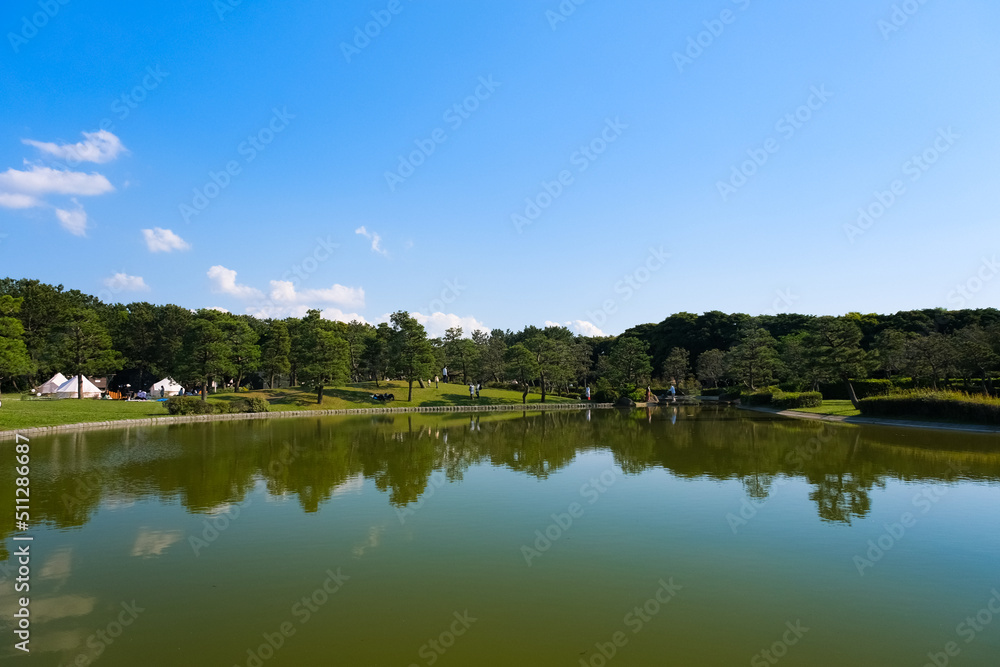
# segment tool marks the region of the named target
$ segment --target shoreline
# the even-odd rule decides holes
[[[555,410],[607,409],[616,407],[611,403],[534,403],[529,405],[518,404],[427,406],[348,408],[321,410],[302,410],[249,413],[165,416],[43,426],[0,431],[0,442],[15,439],[17,435],[33,436],[64,432],[159,426],[205,422],[359,415],[376,415],[418,413],[444,413],[516,411],[525,412]],[[988,434],[1000,433],[1000,426],[995,426],[855,416],[828,415],[762,407],[737,405],[738,409],[792,418],[855,426],[869,425]],[[648,404],[648,407],[666,407],[672,403]],[[637,404],[637,408],[647,406]]]
[[[355,415],[373,415],[422,413],[474,412],[572,410],[615,407],[610,403],[534,403],[530,404],[517,404],[430,406],[350,408],[319,410],[302,410],[247,413],[168,416],[93,422],[86,422],[0,431],[0,441],[13,440],[18,436],[42,435],[61,432],[156,426],[187,423],[304,417],[317,417]]]
[[[838,423],[848,425],[867,425],[912,428],[918,428],[926,430],[934,430],[953,431],[986,434],[1000,433],[1000,427],[994,426],[971,424],[957,424],[945,422],[939,422],[899,419],[890,419],[875,417],[829,415],[801,412],[793,410],[780,410],[758,406],[754,407],[739,405],[738,409],[777,415],[788,418],[801,419]]]

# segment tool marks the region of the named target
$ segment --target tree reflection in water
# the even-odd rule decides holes
[[[870,513],[872,488],[883,488],[887,479],[948,481],[957,478],[1000,480],[1000,451],[987,436],[911,431],[904,434],[881,428],[832,426],[722,408],[672,407],[645,411],[596,410],[547,412],[437,415],[415,414],[184,424],[155,428],[67,433],[32,440],[32,518],[63,529],[85,525],[103,503],[120,503],[150,497],[179,502],[192,513],[206,513],[242,500],[260,483],[275,497],[294,497],[305,512],[319,512],[339,487],[369,479],[398,508],[419,501],[435,471],[442,471],[450,482],[461,482],[469,467],[489,464],[541,479],[569,465],[581,452],[608,451],[626,475],[662,468],[678,478],[739,479],[754,500],[766,499],[777,476],[802,478],[814,487],[809,495],[823,521],[848,523]],[[0,497],[0,535],[13,533],[13,493]],[[0,469],[3,488],[13,488],[13,467]],[[811,442],[808,456],[793,456]]]

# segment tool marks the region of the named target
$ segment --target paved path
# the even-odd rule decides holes
[[[744,406],[740,405],[741,409],[767,413],[792,418],[841,423],[853,425],[873,425],[899,427],[992,434],[993,433],[1000,433],[1000,427],[981,425],[971,425],[915,420],[889,419],[873,417],[828,415],[787,410],[777,410],[772,408]]]

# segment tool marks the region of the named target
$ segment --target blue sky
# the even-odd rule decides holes
[[[374,0],[335,3],[208,0],[154,3],[8,1],[0,14],[0,262],[5,276],[37,278],[125,303],[140,300],[285,317],[315,306],[331,317],[377,322],[394,309],[413,311],[434,336],[453,325],[511,328],[557,322],[582,333],[612,333],[680,311],[843,313],[996,306],[1000,131],[1000,5],[986,0],[912,0],[629,2],[531,0],[491,3]]]

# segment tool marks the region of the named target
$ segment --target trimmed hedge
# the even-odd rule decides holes
[[[823,402],[823,395],[819,392],[787,392],[774,396],[772,402],[772,406],[783,410],[800,408],[815,407],[820,407]]]
[[[252,413],[269,412],[269,405],[266,400],[260,397],[252,397],[236,401],[232,403],[210,403],[202,400],[198,397],[172,397],[167,400],[167,409],[169,414],[176,415],[230,414],[235,413]]]
[[[770,390],[765,390],[761,391],[756,391],[742,396],[742,401],[750,405],[762,406],[771,404],[775,393]]]
[[[969,423],[988,425],[1000,425],[1000,399],[951,391],[911,391],[890,396],[865,398],[860,401],[860,409],[863,416],[898,418],[920,418],[946,420],[954,420]]]
[[[887,396],[894,387],[893,382],[886,379],[863,379],[851,381],[858,399],[876,396]],[[848,400],[849,397],[845,383],[841,382],[820,384],[819,391],[826,400]]]
[[[744,395],[741,400],[748,405],[761,406],[768,406],[783,410],[810,407],[818,407],[822,405],[823,395],[818,392],[783,392],[774,387]]]
[[[166,405],[169,414],[174,415],[187,415],[210,414],[216,413],[215,404],[206,402],[197,397],[186,397],[172,397],[167,400]]]
[[[248,413],[261,413],[270,411],[269,404],[264,398],[257,396],[237,401],[234,407],[238,408],[235,412]]]

